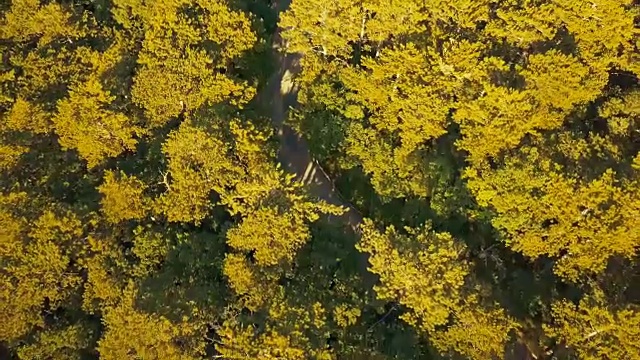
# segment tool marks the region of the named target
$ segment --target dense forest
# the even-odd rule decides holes
[[[640,2],[631,0],[292,0],[37,0],[0,0],[0,359],[132,359],[385,360],[389,359],[640,360]]]

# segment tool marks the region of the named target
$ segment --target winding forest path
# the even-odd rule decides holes
[[[352,205],[343,201],[339,195],[332,181],[328,175],[311,155],[306,141],[289,126],[284,123],[289,109],[297,106],[297,90],[291,80],[300,70],[299,62],[300,54],[290,54],[284,53],[286,44],[280,35],[282,29],[278,27],[275,32],[272,46],[277,65],[276,69],[259,95],[259,99],[268,104],[270,117],[280,139],[280,146],[278,158],[285,170],[296,175],[296,179],[305,184],[313,195],[331,204],[343,207],[348,211],[341,217],[355,232],[362,221],[362,217]],[[281,13],[287,9],[292,0],[282,0],[277,2],[277,12]]]
[[[342,206],[347,210],[341,218],[355,233],[359,233],[358,227],[363,221],[362,215],[356,210],[354,206],[342,199],[329,176],[311,155],[306,141],[289,126],[285,122],[289,109],[297,107],[297,90],[291,80],[300,72],[299,61],[302,55],[285,53],[286,45],[280,34],[282,29],[277,26],[272,46],[277,68],[268,80],[266,85],[258,95],[259,102],[269,114],[280,140],[278,159],[285,170],[296,175],[296,179],[304,183],[313,195],[334,205]],[[532,356],[523,343],[517,343],[514,348],[504,353],[504,360],[531,360]],[[368,256],[361,253],[359,259],[364,281],[366,288],[372,288],[378,278],[368,271]],[[278,14],[286,11],[292,0],[275,0]]]
[[[300,71],[299,61],[301,54],[289,54],[285,53],[286,45],[280,34],[282,29],[277,26],[274,36],[272,47],[277,66],[267,83],[258,95],[258,101],[269,114],[273,125],[280,139],[280,147],[278,153],[278,159],[284,170],[295,175],[297,180],[303,183],[312,195],[333,205],[341,206],[347,211],[339,218],[329,217],[329,221],[336,220],[348,226],[357,237],[360,233],[359,228],[364,219],[355,207],[341,198],[331,179],[316,160],[312,157],[306,141],[289,126],[285,122],[289,110],[297,106],[297,91],[291,79]],[[368,255],[358,252],[357,261],[362,277],[364,289],[372,289],[378,278],[368,271]],[[278,15],[286,10],[292,0],[276,0]]]

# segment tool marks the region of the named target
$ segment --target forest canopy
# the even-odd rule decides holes
[[[0,7],[0,359],[244,359],[287,360],[374,359],[640,360],[640,4],[634,0],[161,0],[6,0]]]

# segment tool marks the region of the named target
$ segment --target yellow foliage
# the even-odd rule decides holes
[[[244,204],[240,205],[245,210],[243,221],[236,227],[229,230],[227,234],[227,243],[234,249],[247,252],[254,251],[254,258],[259,266],[271,266],[291,261],[299,248],[305,244],[310,237],[308,223],[318,220],[321,214],[341,215],[344,209],[330,205],[323,201],[314,200],[305,194],[301,184],[294,181],[291,176],[284,176],[280,171],[275,171],[277,177],[265,179],[278,181],[263,182],[258,178],[257,183],[241,184],[233,195],[236,199],[241,198]]]
[[[640,345],[637,340],[640,336],[640,310],[632,306],[617,309],[610,306],[600,289],[585,296],[578,305],[572,303],[565,300],[556,302],[552,305],[553,323],[548,325],[544,325],[544,329],[547,335],[554,338],[558,341],[562,341],[575,350],[581,359],[589,360],[604,359],[624,359],[635,360],[640,359]]]
[[[287,41],[287,50],[291,52],[302,52],[306,57],[309,53],[316,52],[323,55],[334,54],[345,56],[351,51],[349,41],[358,40],[362,28],[361,24],[366,17],[361,8],[355,0],[332,0],[321,5],[313,1],[299,1],[293,2],[287,12],[281,16],[279,26],[288,30],[282,34]]]
[[[92,59],[95,55],[94,51],[87,47],[79,46],[71,50],[64,47],[58,50],[49,49],[38,52],[34,51],[23,54],[16,54],[10,58],[12,65],[18,67],[22,70],[23,75],[17,78],[15,82],[19,89],[18,93],[23,99],[44,98],[48,98],[52,96],[51,91],[59,89],[63,86],[67,86],[81,83],[87,80],[92,68]],[[60,95],[55,94],[54,98]]]
[[[206,329],[186,323],[174,323],[165,317],[143,312],[135,308],[135,301],[136,291],[129,286],[125,291],[122,300],[117,306],[106,308],[103,317],[103,321],[106,329],[104,334],[98,343],[98,350],[102,359],[113,360],[119,360],[133,357],[146,360],[178,360],[198,359],[203,349],[199,347],[181,347],[176,343],[178,339],[196,335],[203,336]]]
[[[65,211],[58,215],[52,211],[46,210],[33,224],[33,226],[29,233],[30,237],[38,241],[53,241],[59,246],[67,246],[79,238],[83,234],[82,224],[80,220],[72,211]]]
[[[441,353],[454,352],[472,360],[480,360],[504,358],[504,351],[511,332],[519,327],[517,322],[505,313],[505,311],[497,306],[485,310],[475,297],[467,299],[462,309],[454,313],[454,323],[445,330],[432,332],[429,338]]]
[[[569,0],[554,0],[554,15],[574,37],[581,57],[587,60],[595,69],[605,69],[613,66],[618,63],[619,49],[627,47],[634,34],[638,33],[634,25],[634,18],[633,1],[627,0],[597,0],[579,3]]]
[[[555,22],[556,18],[554,5],[549,3],[542,3],[537,6],[530,1],[525,1],[519,6],[512,6],[501,8],[496,11],[496,18],[487,24],[486,31],[488,35],[498,38],[504,38],[516,45],[525,48],[536,42],[549,41],[554,38],[558,30],[558,28]],[[510,1],[515,5],[521,1]]]
[[[20,159],[22,154],[28,152],[28,147],[8,144],[4,144],[0,143],[0,170],[4,170],[9,169],[15,165]]]
[[[634,257],[640,238],[635,230],[639,227],[640,205],[636,195],[640,185],[636,174],[628,169],[637,153],[631,145],[640,117],[640,98],[637,91],[631,91],[619,97],[613,97],[599,107],[599,112],[602,118],[607,120],[607,131],[605,135],[593,134],[585,139],[568,132],[561,132],[551,136],[548,141],[536,140],[533,146],[525,146],[504,159],[504,165],[495,170],[484,164],[475,169],[467,169],[468,185],[480,205],[491,207],[498,214],[493,220],[493,225],[504,233],[506,242],[514,249],[534,258],[545,255],[557,258],[556,272],[568,280],[577,280],[583,276],[604,271],[611,257]],[[599,170],[594,169],[594,165],[598,165]]]
[[[290,211],[282,210],[275,207],[269,208],[265,207],[259,209],[245,217],[240,225],[230,230],[227,234],[227,243],[234,248],[241,251],[247,251],[255,250],[254,257],[259,265],[264,266],[276,265],[282,261],[290,261],[302,245],[306,243],[310,236],[309,231],[302,214]]]
[[[563,119],[559,115],[540,117],[533,121],[530,114],[537,114],[537,109],[528,91],[511,90],[503,87],[486,86],[486,95],[476,100],[460,105],[455,115],[456,120],[460,123],[462,132],[464,137],[456,145],[470,153],[469,159],[473,163],[477,163],[490,156],[497,156],[502,150],[515,148],[526,134],[532,132],[538,127],[552,128],[562,123]]]
[[[184,55],[175,52],[170,43],[165,46],[174,51],[164,58],[150,60],[140,57],[139,62],[145,61],[136,75],[134,86],[132,90],[133,101],[144,108],[152,126],[161,126],[173,117],[177,116],[185,109],[197,109],[204,105],[211,105],[219,102],[228,101],[232,103],[241,104],[246,102],[253,96],[254,90],[243,84],[237,83],[225,76],[211,71],[210,67],[212,61],[204,50],[195,50],[187,49]]]
[[[460,0],[423,2],[413,1],[394,2],[370,0],[358,2],[343,0],[320,5],[315,0],[299,0],[282,16],[283,36],[288,42],[286,51],[303,53],[302,72],[296,80],[300,87],[300,99],[312,122],[315,111],[325,111],[340,123],[346,123],[342,149],[371,177],[372,185],[380,195],[396,197],[411,195],[430,197],[428,169],[421,168],[421,153],[430,151],[431,140],[436,139],[448,129],[450,112],[462,130],[457,147],[467,152],[469,163],[476,165],[516,148],[526,139],[560,127],[572,113],[583,111],[589,103],[600,97],[609,79],[609,72],[616,67],[632,67],[634,50],[632,42],[638,32],[632,24],[636,11],[628,0],[601,0],[584,3],[561,0],[543,2],[514,0],[501,2]],[[603,28],[609,29],[616,36],[607,36]]]
[[[80,276],[68,270],[70,259],[64,250],[63,243],[78,235],[77,222],[69,219],[59,219],[51,213],[46,213],[36,222],[36,227],[30,234],[32,238],[26,238],[26,223],[14,217],[5,206],[10,204],[16,199],[9,198],[7,203],[2,202],[0,209],[0,218],[3,229],[0,235],[0,260],[3,265],[0,272],[0,321],[4,325],[0,327],[0,339],[10,342],[18,339],[36,326],[44,326],[44,321],[41,309],[46,300],[53,309],[60,304],[77,287],[81,280]]]
[[[360,38],[361,40],[368,39],[374,42],[381,42],[386,40],[391,37],[399,37],[413,35],[420,32],[424,27],[423,23],[435,18],[438,15],[432,14],[426,14],[424,11],[424,4],[420,1],[413,0],[401,1],[368,0],[362,2],[361,10],[363,21],[359,24],[362,24]],[[439,4],[433,2],[434,13],[439,11]],[[432,19],[429,15],[433,15]],[[358,25],[357,21],[354,25]]]
[[[123,273],[127,270],[124,265],[126,261],[116,240],[109,236],[89,235],[86,242],[85,256],[81,261],[81,265],[87,272],[87,280],[84,284],[84,288],[82,308],[86,312],[90,314],[100,313],[104,307],[115,305],[121,299],[123,290],[126,284],[124,278]]]
[[[237,156],[244,166],[245,170],[250,176],[257,177],[265,176],[262,172],[266,164],[270,170],[272,168],[271,163],[272,159],[275,158],[275,152],[269,150],[268,141],[273,134],[257,127],[251,123],[243,123],[238,120],[234,119],[229,122],[229,130],[233,135],[234,155]],[[275,174],[274,170],[269,173]]]
[[[363,69],[348,68],[340,72],[340,80],[347,90],[345,107],[341,111],[345,117],[355,121],[349,128],[345,151],[361,163],[365,172],[372,175],[372,183],[378,192],[384,195],[391,194],[398,196],[407,193],[421,193],[425,195],[428,190],[419,190],[426,187],[424,180],[427,176],[421,172],[419,151],[427,144],[445,133],[452,101],[441,86],[441,74],[433,71],[432,66],[428,63],[426,54],[411,43],[398,48],[382,51],[377,59],[364,58],[362,62]]]
[[[111,10],[116,20],[127,29],[131,28],[138,25],[145,25],[151,28],[160,26],[164,23],[171,23],[177,21],[177,10],[182,6],[184,6],[191,2],[190,0],[170,0],[159,2],[149,2],[142,0],[114,0],[114,6]]]
[[[0,321],[3,325],[0,329],[0,338],[4,341],[13,341],[29,331],[32,326],[40,324],[42,321],[37,311],[31,311],[38,308],[40,299],[36,299],[32,297],[27,297],[28,303],[23,302],[15,292],[16,286],[12,283],[15,278],[8,271],[9,259],[23,250],[22,240],[20,236],[25,224],[4,208],[9,199],[2,198],[2,203],[3,207],[0,211],[0,244],[0,259],[3,263],[3,267],[0,271],[0,304]]]
[[[0,22],[0,38],[10,39],[18,42],[29,41],[38,37],[38,45],[43,46],[59,38],[63,37],[67,40],[74,39],[85,35],[84,31],[71,22],[71,14],[59,4],[55,2],[49,2],[44,6],[40,0],[12,0],[10,10]]]
[[[635,13],[631,5],[632,1],[624,0],[597,0],[586,2],[577,2],[569,0],[554,0],[546,2],[526,1],[508,1],[496,12],[497,18],[489,23],[486,29],[487,33],[497,38],[502,38],[522,48],[526,48],[538,42],[552,41],[562,29],[565,29],[574,37],[579,56],[587,61],[598,70],[603,70],[615,63],[619,63],[618,50],[628,47],[633,34],[638,32],[634,29],[633,20]],[[568,76],[565,80],[572,80]]]
[[[52,128],[51,120],[49,114],[40,106],[30,103],[24,99],[18,98],[14,103],[10,111],[8,112],[5,125],[8,129],[16,131],[30,131],[34,133],[48,133]]]
[[[480,205],[489,206],[496,211],[497,215],[492,222],[505,236],[507,244],[517,251],[534,258],[544,255],[558,258],[556,273],[570,280],[577,280],[580,276],[603,271],[610,257],[614,256],[633,257],[640,242],[640,234],[633,230],[640,227],[640,204],[636,195],[640,185],[637,181],[620,180],[611,168],[593,180],[583,180],[566,173],[564,167],[542,154],[540,148],[526,147],[520,150],[521,157],[511,157],[506,160],[504,168],[497,170],[468,170],[470,178],[468,186],[475,195]]]
[[[194,125],[186,120],[177,131],[172,132],[163,146],[163,152],[169,160],[168,171],[171,181],[165,184],[168,188],[166,193],[158,199],[158,204],[162,212],[168,217],[169,221],[197,222],[203,219],[214,204],[210,203],[209,196],[212,191],[222,194],[241,179],[242,170],[236,163],[230,153],[229,145],[222,140],[219,133],[215,133],[216,129],[208,130]]]
[[[38,333],[34,343],[20,347],[16,352],[21,360],[38,360],[48,358],[53,358],[63,360],[70,360],[79,359],[82,355],[82,350],[87,349],[90,345],[90,335],[88,330],[81,325],[73,325],[58,329],[46,330]]]
[[[353,325],[357,323],[361,315],[361,310],[358,308],[345,305],[340,304],[334,309],[333,316],[334,320],[339,326],[343,327],[347,327]]]
[[[612,136],[631,139],[635,130],[637,132],[640,127],[640,91],[636,90],[627,93],[620,97],[613,97],[599,108],[599,115],[606,119],[609,130]],[[622,144],[613,144],[616,145],[624,145]],[[621,143],[624,141],[618,141]]]
[[[136,219],[140,219],[144,217],[148,208],[147,200],[144,195],[146,188],[145,184],[134,176],[127,176],[124,172],[116,173],[112,171],[106,171],[104,177],[104,182],[98,189],[103,197],[101,201],[102,209],[108,221],[116,223],[126,220]]]
[[[138,262],[135,266],[129,273],[135,277],[144,278],[153,274],[154,270],[164,262],[170,250],[168,235],[138,226],[134,231],[135,239],[134,237],[132,252],[137,258]]]
[[[243,359],[250,360],[254,359],[277,360],[303,360],[308,358],[304,350],[294,344],[291,338],[280,334],[274,331],[268,331],[256,336],[255,331],[252,327],[244,327],[236,321],[226,321],[218,332],[218,334],[221,338],[221,343],[216,345],[216,349],[224,358],[233,359]]]
[[[15,80],[16,76],[15,71],[13,70],[6,71],[0,70],[0,104],[9,104],[13,102],[13,97],[11,96],[12,90],[12,85]],[[5,51],[5,48],[0,45],[0,51]]]
[[[170,118],[178,116],[186,109],[194,110],[204,106],[223,102],[238,105],[244,104],[253,97],[255,90],[245,82],[240,82],[218,72],[219,68],[226,70],[228,61],[253,48],[257,40],[255,34],[251,31],[249,19],[245,14],[230,10],[225,2],[217,1],[198,1],[194,2],[178,0],[148,3],[137,0],[117,0],[114,12],[116,19],[128,27],[132,26],[131,19],[140,19],[144,30],[144,39],[138,59],[139,69],[136,74],[132,91],[133,101],[144,109],[149,120],[149,126],[156,127],[165,124]],[[219,48],[213,53],[204,48],[203,41],[211,41]],[[192,5],[195,19],[180,11]]]
[[[191,0],[112,0],[108,1],[10,0],[0,5],[0,345],[21,359],[75,359],[91,351],[106,359],[201,359],[215,347],[223,359],[316,360],[392,358],[411,353],[399,346],[422,336],[445,356],[483,360],[502,357],[515,329],[537,340],[541,327],[557,349],[566,345],[579,359],[638,359],[639,307],[612,301],[596,289],[576,304],[563,300],[550,304],[552,319],[547,323],[545,295],[562,295],[564,281],[585,291],[584,278],[619,279],[633,271],[640,246],[640,156],[637,145],[640,128],[640,52],[639,7],[635,0],[295,0],[284,14],[262,12],[265,1]],[[469,250],[449,233],[435,231],[430,224],[412,228],[388,227],[382,232],[366,219],[357,248],[369,261],[369,271],[379,277],[375,297],[405,309],[400,319],[416,329],[410,332],[387,315],[377,319],[370,310],[379,305],[363,282],[348,241],[326,239],[339,230],[315,223],[323,216],[343,214],[343,209],[312,197],[304,186],[276,165],[276,140],[267,120],[246,107],[266,76],[258,62],[268,60],[267,41],[281,42],[292,64],[282,64],[298,94],[299,131],[338,173],[351,167],[364,173],[376,193],[364,201],[379,222],[399,224],[418,221],[407,212],[446,221],[437,225],[464,234]],[[520,252],[527,258],[552,258],[558,278],[545,277],[537,266],[515,264],[508,250]],[[517,307],[535,330],[520,324],[488,294]],[[507,286],[522,275],[535,277],[534,295]],[[478,279],[471,278],[471,255],[493,262]],[[481,248],[496,234],[510,249]],[[370,195],[365,184],[350,189],[359,201]],[[99,332],[87,325],[98,317],[104,326]],[[270,16],[279,17],[278,31],[272,33]],[[404,201],[401,215],[384,218]],[[606,295],[630,286],[616,283]],[[389,207],[378,205],[391,197],[399,198]],[[301,74],[295,74],[299,54]]]
[[[133,150],[137,142],[134,138],[134,134],[140,133],[141,129],[131,123],[127,115],[108,110],[108,106],[115,99],[103,90],[101,85],[95,78],[84,83],[75,85],[70,91],[70,97],[58,102],[57,113],[53,120],[55,124],[56,132],[59,136],[59,142],[62,147],[75,149],[87,162],[88,167],[93,167],[99,164],[107,158],[117,156],[126,150]]]
[[[233,358],[233,356],[243,359],[302,359],[335,360],[336,356],[331,350],[326,348],[324,342],[327,332],[331,330],[327,323],[329,311],[323,304],[307,299],[299,299],[294,295],[293,299],[287,297],[283,288],[279,287],[271,295],[268,306],[268,320],[264,327],[257,328],[240,324],[235,318],[228,319],[218,331],[221,341],[215,348],[226,357]]]
[[[378,232],[370,220],[366,220],[361,229],[362,238],[357,246],[359,250],[369,254],[370,271],[380,276],[380,284],[375,286],[376,295],[380,300],[397,301],[411,310],[401,317],[409,323],[427,331],[435,329],[436,326],[446,324],[450,313],[456,308],[461,294],[460,292],[470,268],[464,261],[459,260],[460,254],[464,251],[464,247],[456,242],[448,233],[435,233],[428,226],[416,229],[405,228],[407,235],[400,234],[393,226],[388,227],[385,233]]]
[[[580,63],[578,59],[572,56],[562,54],[555,49],[546,53],[529,56],[527,67],[522,73],[527,84],[527,89],[533,90],[531,94],[537,98],[542,108],[537,111],[559,112],[564,115],[578,104],[586,104],[599,96],[608,79],[608,74],[603,71],[595,72],[587,66]],[[541,123],[536,125],[541,129],[557,127],[558,124],[547,124]]]
[[[256,311],[269,301],[278,288],[277,279],[278,281],[277,273],[272,273],[267,270],[265,271],[259,267],[252,264],[250,262],[244,254],[227,253],[223,265],[223,271],[228,280],[230,286],[242,306],[251,310]]]
[[[205,9],[206,13],[201,20],[206,26],[206,32],[204,38],[213,42],[220,47],[220,55],[223,60],[233,59],[239,56],[244,52],[253,48],[258,40],[251,28],[250,20],[246,13],[231,10],[225,1],[218,0],[214,1],[206,1],[196,2]]]
[[[418,145],[428,140],[436,138],[445,133],[446,119],[450,106],[447,96],[441,93],[435,83],[439,78],[431,74],[430,67],[426,60],[426,55],[411,43],[402,47],[382,51],[378,59],[364,59],[362,65],[367,71],[355,71],[348,69],[341,74],[341,79],[346,87],[353,90],[346,97],[372,114],[367,118],[372,127],[383,133],[397,133],[405,152],[411,152]]]

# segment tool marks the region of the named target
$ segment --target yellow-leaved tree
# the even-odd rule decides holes
[[[285,262],[291,261],[300,247],[306,243],[310,236],[308,224],[319,219],[321,214],[341,215],[342,209],[314,199],[305,194],[301,184],[293,180],[293,176],[285,175],[280,170],[274,170],[279,182],[278,186],[261,193],[253,194],[257,198],[249,200],[259,205],[243,214],[243,220],[236,228],[230,229],[227,235],[227,243],[236,250],[247,252],[254,252],[253,257],[259,266],[272,266],[284,261]]]
[[[233,194],[235,201],[242,200],[240,211],[242,221],[227,232],[227,244],[236,252],[228,255],[224,263],[224,271],[236,295],[245,299],[246,306],[256,309],[269,299],[279,278],[291,265],[299,249],[308,242],[311,236],[309,225],[317,220],[323,215],[341,215],[344,209],[312,198],[306,192],[302,185],[294,180],[293,176],[284,174],[281,170],[275,168],[266,171],[252,181],[239,186]]]
[[[636,194],[640,185],[639,173],[635,161],[639,153],[635,143],[639,119],[638,93],[634,91],[606,101],[599,109],[602,119],[606,121],[606,132],[583,138],[579,134],[566,131],[553,134],[546,140],[535,140],[532,145],[523,147],[503,159],[504,165],[494,170],[487,163],[481,167],[468,169],[469,187],[481,205],[490,207],[497,213],[491,223],[504,234],[504,241],[515,250],[533,258],[547,255],[557,259],[556,272],[568,280],[576,281],[585,276],[603,272],[612,257],[631,258],[635,256],[640,237],[634,229],[639,227],[640,203]]]
[[[116,306],[106,308],[103,318],[103,322],[105,326],[105,332],[99,341],[97,349],[103,359],[121,359],[131,357],[135,357],[143,359],[198,359],[204,354],[204,345],[201,334],[207,329],[185,322],[174,323],[170,320],[162,316],[147,313],[136,308],[136,289],[129,285],[125,290],[120,302]]]
[[[242,170],[231,152],[230,145],[222,138],[221,129],[202,127],[185,120],[181,125],[179,129],[171,133],[163,146],[163,152],[168,159],[168,167],[164,185],[167,191],[158,199],[157,206],[167,217],[169,221],[197,222],[203,219],[214,204],[210,200],[213,191],[219,194],[223,194],[242,178]]]
[[[120,0],[114,2],[114,13],[116,20],[132,33],[142,32],[142,48],[137,59],[138,68],[132,90],[132,100],[146,111],[149,127],[161,126],[187,109],[194,110],[204,106],[222,103],[241,105],[247,102],[254,95],[254,89],[244,81],[234,78],[231,67],[234,59],[253,48],[257,40],[251,28],[248,16],[241,12],[231,10],[224,1],[195,1],[173,0],[160,3],[152,3],[136,0]]]
[[[478,360],[503,357],[506,346],[509,342],[513,331],[520,327],[517,321],[508,314],[496,303],[482,299],[464,283],[470,281],[470,266],[464,258],[465,246],[457,242],[450,234],[435,232],[427,225],[420,228],[405,228],[405,234],[391,226],[383,233],[378,231],[371,220],[366,220],[362,227],[362,238],[357,246],[359,250],[368,254],[371,272],[380,276],[378,285],[374,287],[377,298],[398,303],[408,309],[400,318],[414,326],[427,337],[442,354],[459,354],[470,359]]]
[[[417,327],[426,331],[434,330],[437,326],[446,324],[452,311],[457,308],[457,304],[461,296],[465,278],[469,272],[469,266],[460,258],[465,249],[452,238],[450,234],[434,232],[428,225],[421,229],[406,229],[406,236],[391,226],[383,233],[378,232],[372,222],[368,219],[362,227],[362,239],[358,245],[358,249],[369,254],[370,271],[380,276],[380,284],[374,288],[378,298],[390,301],[396,301],[409,308],[410,312],[401,316],[404,320]]]
[[[587,293],[577,304],[565,300],[554,302],[552,306],[553,323],[544,325],[546,335],[574,350],[581,359],[627,359],[634,360],[640,358],[640,346],[637,341],[640,331],[638,324],[640,324],[640,309],[636,306],[631,305],[623,306],[614,306],[606,297],[602,290],[595,288],[591,293]]]
[[[131,123],[128,117],[121,113],[111,111],[107,108],[113,99],[108,92],[104,91],[100,83],[94,78],[85,83],[79,84],[71,88],[69,97],[59,102],[56,115],[53,120],[56,132],[59,136],[59,142],[63,148],[76,149],[82,158],[86,160],[89,167],[96,166],[108,158],[117,156],[127,150],[133,150],[137,142],[134,136],[141,133],[141,129]]]
[[[62,38],[66,40],[76,39],[85,35],[85,31],[79,26],[72,21],[72,13],[66,9],[62,5],[55,2],[46,3],[40,0],[16,0],[11,2],[11,7],[0,22],[0,38],[8,38],[14,41],[21,42],[26,42],[37,40],[38,46],[44,46],[55,40]]]
[[[462,308],[453,315],[454,321],[448,328],[430,333],[429,339],[439,351],[452,357],[458,354],[472,360],[493,359],[505,358],[505,348],[514,332],[521,327],[519,323],[502,309],[499,304],[482,304],[476,296],[471,296],[463,302]]]
[[[0,239],[0,259],[2,266],[0,273],[0,280],[3,285],[0,291],[0,317],[3,324],[0,331],[0,339],[12,344],[34,329],[45,325],[45,315],[41,310],[45,305],[50,308],[55,308],[66,304],[83,281],[77,269],[73,264],[73,260],[79,256],[76,252],[83,231],[81,222],[75,214],[62,206],[46,208],[36,213],[30,211],[27,193],[11,193],[0,197],[0,216],[3,224]]]
[[[144,217],[149,208],[149,200],[145,197],[144,192],[148,186],[134,176],[128,176],[122,172],[118,173],[111,171],[107,171],[104,176],[104,183],[98,188],[103,197],[101,203],[106,219],[113,223],[117,223],[125,220],[140,219]]]

